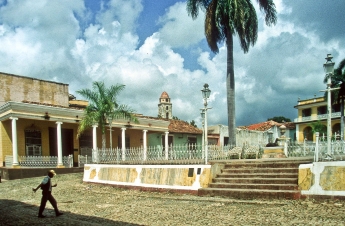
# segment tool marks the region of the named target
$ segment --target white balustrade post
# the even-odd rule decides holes
[[[125,154],[126,150],[125,137],[125,132],[126,128],[121,128],[122,132],[121,136],[122,146],[122,159],[124,162],[126,158]]]
[[[168,160],[168,152],[169,148],[168,141],[168,136],[169,132],[165,132],[165,159]]]
[[[143,160],[146,161],[147,159],[147,139],[146,141],[147,130],[143,130],[143,153],[144,151],[143,156]]]
[[[93,128],[93,150],[96,150],[97,148],[97,129],[98,125],[94,125],[92,126]]]
[[[319,157],[318,156],[319,152],[318,148],[319,150],[319,132],[316,132],[315,134],[316,138],[315,149],[315,157],[314,161],[317,162],[318,162]]]
[[[18,118],[14,117],[10,117],[10,118],[12,121],[12,148],[13,158],[12,167],[16,168],[19,167],[18,158],[18,150],[17,137],[17,133],[16,120],[18,120]]]
[[[58,163],[57,167],[59,168],[63,168],[64,167],[63,165],[62,158],[63,160],[62,155],[62,147],[61,130],[61,124],[64,124],[61,122],[56,122],[57,126],[57,141],[58,157]]]

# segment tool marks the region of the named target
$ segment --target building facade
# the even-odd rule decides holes
[[[18,160],[21,156],[64,156],[73,155],[74,163],[76,165],[78,161],[78,156],[84,148],[97,148],[102,138],[100,129],[96,126],[86,131],[79,137],[77,137],[78,125],[83,116],[84,109],[88,101],[75,100],[69,93],[68,84],[59,83],[5,73],[0,73],[0,166],[4,166],[6,156],[13,156],[13,167],[19,167]],[[106,130],[107,144],[109,148],[111,138],[114,147],[128,148],[133,147],[139,147],[143,145],[150,145],[147,137],[152,133],[163,133],[168,132],[169,121],[161,120],[152,118],[148,118],[138,115],[138,123],[129,122],[125,119],[118,118],[112,122],[112,137],[110,138],[110,131]]]
[[[327,102],[324,97],[318,97],[314,96],[314,98],[302,100],[299,98],[298,103],[295,107],[298,112],[298,117],[293,121],[296,125],[296,139],[298,142],[309,141],[315,141],[315,135],[313,132],[313,123],[318,122],[327,127],[327,119],[328,115],[327,110]],[[337,104],[332,105],[331,120],[331,124],[332,136],[339,140],[340,131],[341,129],[340,122],[341,113],[340,110],[340,106]],[[320,135],[321,139],[326,137],[326,133],[321,133]]]

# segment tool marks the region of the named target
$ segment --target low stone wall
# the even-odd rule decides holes
[[[334,196],[345,197],[345,161],[333,161],[331,162],[315,162],[311,164],[303,164],[299,166],[299,176],[298,181],[299,187],[302,195],[314,196],[328,196],[326,197]]]
[[[83,181],[88,182],[106,184],[122,187],[130,187],[145,190],[155,190],[160,189],[194,193],[200,188],[206,188],[211,181],[211,165],[114,165],[92,164],[85,164]]]

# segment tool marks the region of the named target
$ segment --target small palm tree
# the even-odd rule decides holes
[[[100,127],[102,135],[102,148],[105,148],[106,144],[106,137],[105,135],[106,129],[105,127],[108,115],[114,118],[119,117],[123,117],[127,118],[131,121],[138,122],[137,118],[134,115],[132,109],[125,105],[119,105],[117,101],[117,95],[124,89],[125,85],[113,85],[108,88],[105,87],[104,82],[94,82],[92,86],[92,90],[88,89],[81,89],[76,92],[81,95],[89,101],[88,105],[84,111],[84,116],[80,122],[78,130],[78,137],[82,133],[87,129],[96,124]]]
[[[187,10],[194,20],[198,15],[199,8],[206,10],[205,27],[205,35],[209,46],[212,52],[217,53],[219,52],[218,44],[225,42],[227,47],[227,73],[226,78],[227,98],[228,118],[229,140],[230,144],[236,144],[235,121],[235,85],[234,70],[233,47],[233,36],[237,34],[239,38],[241,47],[244,53],[248,53],[250,45],[254,45],[257,39],[258,29],[258,24],[256,12],[251,0],[187,0]],[[261,10],[265,13],[265,21],[267,25],[275,24],[277,20],[275,6],[273,0],[257,0]]]

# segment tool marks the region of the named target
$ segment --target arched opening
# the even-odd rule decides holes
[[[309,141],[313,141],[313,135],[312,128],[309,126],[307,127],[303,130],[303,139]]]
[[[332,130],[332,137],[333,135],[336,140],[340,140],[341,127],[340,123],[337,123],[333,125]]]

